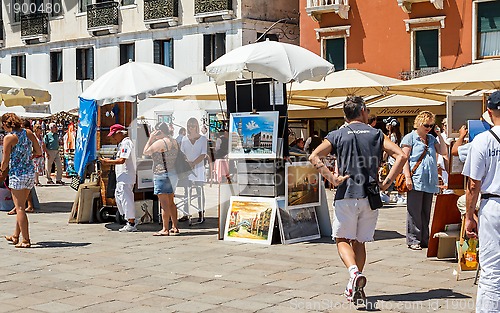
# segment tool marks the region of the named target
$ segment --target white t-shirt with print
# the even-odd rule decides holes
[[[128,184],[135,184],[136,180],[136,156],[134,147],[133,143],[129,137],[125,137],[118,145],[118,150],[116,159],[124,158],[126,160],[124,164],[115,165],[115,169],[117,182],[122,182]]]
[[[472,142],[468,157],[467,157],[462,174],[476,180],[481,181],[481,193],[486,193],[500,195],[500,144],[492,135],[488,130],[476,136]],[[500,126],[496,126],[491,129],[500,138]]]

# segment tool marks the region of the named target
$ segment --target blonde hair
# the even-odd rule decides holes
[[[41,125],[37,123],[37,125],[36,123],[33,127],[33,132],[36,132],[38,130],[42,130],[42,129]]]
[[[423,111],[419,112],[414,121],[414,128],[418,128],[419,126],[423,125],[426,120],[431,120],[435,121],[435,114],[429,111]]]

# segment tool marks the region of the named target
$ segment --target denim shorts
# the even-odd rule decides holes
[[[155,195],[162,194],[173,194],[175,191],[177,184],[177,180],[178,182],[177,175],[173,172],[171,171],[167,173],[157,174],[153,174],[154,188],[154,193]]]

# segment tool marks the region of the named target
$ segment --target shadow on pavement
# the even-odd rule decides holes
[[[188,222],[179,222],[178,226],[180,230],[180,234],[175,236],[179,236],[208,235],[216,235],[218,222],[216,217],[206,218],[205,223],[189,226]],[[151,233],[159,231],[162,229],[162,225],[157,222],[152,223],[144,224],[137,225],[137,229],[141,232],[151,232]],[[108,230],[117,231],[124,226],[117,223],[107,223],[105,226]],[[196,219],[192,220],[196,222]],[[204,231],[197,231],[202,230]],[[190,231],[193,230],[193,232]]]
[[[32,248],[56,248],[77,247],[82,247],[90,245],[92,243],[85,243],[87,242],[81,243],[72,242],[60,241],[46,241],[44,242],[36,242],[38,243],[32,245]]]
[[[396,231],[380,230],[375,230],[374,239],[374,240],[378,241],[383,240],[397,239],[402,238],[406,238],[406,236],[401,234],[400,233]]]
[[[454,291],[450,289],[434,289],[423,292],[416,292],[400,294],[386,295],[371,296],[367,299],[369,304],[374,308],[377,301],[385,301],[406,302],[425,301],[430,300],[441,299],[467,299],[472,297]],[[371,307],[368,304],[367,307]]]
[[[40,209],[36,210],[35,209],[35,213],[70,213],[73,205],[73,202],[46,202],[44,203],[40,203]]]

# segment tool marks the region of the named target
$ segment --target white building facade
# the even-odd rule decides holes
[[[119,2],[95,0],[7,0],[2,3],[2,23],[3,27],[0,54],[0,72],[22,76],[39,84],[51,92],[50,113],[69,110],[78,107],[78,96],[96,79],[108,71],[130,60],[159,63],[175,68],[193,77],[193,84],[208,81],[204,68],[218,57],[235,48],[253,42],[272,25],[279,20],[298,17],[298,0],[123,0]],[[274,39],[298,44],[298,26],[280,23],[267,33]],[[281,36],[284,26],[286,32],[297,36]]]

